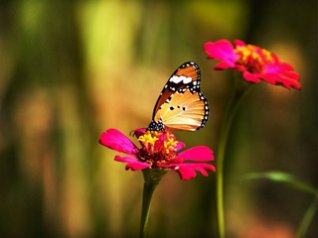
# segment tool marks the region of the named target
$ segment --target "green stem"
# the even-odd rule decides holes
[[[144,180],[143,194],[142,203],[141,217],[140,224],[140,233],[139,237],[141,238],[145,238],[148,224],[149,217],[149,213],[152,196],[155,189],[159,183],[162,177],[166,172],[165,170],[157,169],[145,169],[147,170],[143,170]]]
[[[220,238],[225,238],[224,210],[224,206],[223,175],[224,162],[229,133],[232,125],[233,119],[241,100],[245,94],[247,90],[246,83],[245,85],[241,84],[243,85],[238,85],[234,91],[227,110],[226,115],[221,128],[221,132],[220,139],[217,152],[216,166],[217,170],[216,175],[216,200],[217,206],[218,228],[218,233]]]
[[[307,231],[309,227],[318,208],[318,196],[315,197],[315,198],[308,208],[301,222],[297,232],[297,238],[304,238]]]
[[[146,234],[146,229],[148,224],[149,214],[150,205],[152,196],[154,191],[156,187],[156,184],[144,182],[143,194],[142,207],[141,217],[140,230],[140,238],[144,238]]]

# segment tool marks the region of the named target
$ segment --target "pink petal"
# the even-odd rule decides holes
[[[101,135],[99,140],[100,144],[101,144],[111,149],[121,152],[133,155],[137,153],[138,149],[137,148],[130,139],[118,130],[116,129],[110,128],[112,129],[109,129]]]
[[[231,64],[233,63],[229,64],[226,62],[222,62],[224,61],[221,62],[214,66],[216,67],[213,67],[217,70],[221,70],[226,69],[233,68],[233,64]]]
[[[279,80],[278,74],[268,73],[266,73],[262,75],[262,79],[265,81],[274,85],[276,85],[278,78]]]
[[[134,158],[118,156],[119,155],[115,156],[115,161],[123,162],[127,163],[126,168],[126,169],[130,169],[134,171],[140,170],[151,167],[151,164],[144,162],[142,162]]]
[[[265,67],[264,71],[267,73],[278,73],[283,72],[292,71],[294,70],[292,66],[286,63],[269,63],[265,65]]]
[[[247,81],[251,82],[256,83],[260,82],[260,75],[256,73],[251,73],[247,71],[246,70],[243,74],[244,79]]]
[[[214,157],[213,152],[209,147],[205,146],[196,146],[182,152],[178,154],[177,158],[180,158],[184,160],[203,161],[209,161],[214,160]]]
[[[182,149],[186,146],[185,143],[178,141],[178,142],[175,148],[177,152],[178,151]]]
[[[301,83],[300,85],[299,81],[292,79],[293,75],[285,74],[264,74],[262,77],[265,81],[271,83],[275,85],[281,85],[288,89],[294,88],[299,89],[301,88]]]
[[[234,39],[234,43],[235,47],[240,46],[245,46],[246,44],[244,41],[236,39],[235,41]]]
[[[232,44],[227,40],[222,39],[224,40],[220,40],[213,42],[206,42],[204,45],[204,50],[208,55],[209,58],[213,59],[217,59],[223,62],[224,64],[218,66],[226,67],[224,66],[228,64],[228,67],[234,67],[238,56],[235,53]]]
[[[292,66],[286,63],[277,63],[275,64],[268,64],[265,66],[264,73],[262,77],[264,80],[270,83],[275,84],[279,84],[289,89],[292,87],[297,89],[301,89],[301,85],[299,82],[299,74],[295,72]]]
[[[133,131],[133,132],[136,138],[138,138],[144,134],[145,134],[146,130],[145,128],[138,128]]]
[[[208,171],[215,172],[215,168],[214,166],[210,164],[206,164],[198,163],[199,164],[193,163],[185,163],[179,165],[174,168],[175,171],[178,172],[182,180],[188,180],[196,177],[197,176],[196,171],[200,172],[203,176],[208,176]]]
[[[273,63],[279,63],[279,61],[280,61],[278,56],[274,53],[271,53],[271,56],[273,60]]]

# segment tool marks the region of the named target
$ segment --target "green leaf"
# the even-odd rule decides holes
[[[295,188],[305,192],[310,193],[316,196],[318,196],[318,189],[309,184],[302,181],[301,181],[292,175],[284,172],[276,171],[268,171],[270,172],[256,173],[252,173],[248,174],[243,177],[244,180],[250,180],[263,179],[279,183],[285,183]]]

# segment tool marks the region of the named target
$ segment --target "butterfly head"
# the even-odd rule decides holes
[[[160,120],[156,121],[152,120],[147,129],[147,131],[164,131],[165,129],[165,127],[162,121]]]

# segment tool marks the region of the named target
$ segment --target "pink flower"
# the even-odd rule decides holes
[[[254,83],[258,83],[262,80],[275,85],[281,85],[288,89],[292,88],[300,89],[301,85],[299,82],[299,76],[297,72],[295,72],[292,66],[284,62],[280,61],[277,55],[259,47],[245,43],[239,40],[234,40],[234,46],[227,40],[222,39],[214,42],[206,42],[204,46],[204,51],[208,54],[208,58],[220,60],[220,62],[214,68],[218,70],[229,69],[233,69],[241,71],[245,80]]]
[[[177,141],[175,136],[169,131],[155,132],[157,131],[147,131],[144,129],[136,129],[133,134],[136,137],[140,144],[140,149],[127,137],[122,133],[116,129],[109,129],[101,135],[99,143],[113,150],[127,154],[129,156],[115,156],[116,161],[127,163],[126,168],[135,171],[151,168],[166,169],[171,169],[177,172],[183,180],[191,179],[196,177],[196,171],[200,172],[203,176],[208,176],[208,171],[214,172],[216,168],[212,165],[204,162],[212,161],[214,159],[213,152],[209,147],[203,146],[196,146],[179,153],[176,152],[185,147],[185,143]]]

